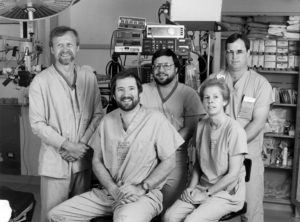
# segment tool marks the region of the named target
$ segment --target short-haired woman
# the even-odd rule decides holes
[[[194,138],[194,143],[196,150],[196,159],[191,179],[189,184],[180,197],[167,211],[164,216],[164,222],[171,222],[180,221],[190,222],[219,221],[220,218],[228,213],[240,210],[243,206],[245,199],[245,169],[243,164],[244,156],[248,153],[247,148],[247,138],[244,130],[237,121],[229,117],[224,111],[229,102],[230,96],[229,89],[222,79],[208,79],[202,85],[200,91],[200,97],[207,113],[207,117],[198,123],[197,129]]]

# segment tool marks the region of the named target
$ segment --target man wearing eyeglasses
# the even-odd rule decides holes
[[[231,92],[230,102],[226,109],[226,113],[238,121],[244,128],[247,134],[248,151],[250,152],[246,157],[252,159],[252,166],[250,180],[246,185],[247,213],[241,217],[242,221],[255,222],[263,222],[264,218],[263,206],[264,186],[264,167],[262,159],[263,130],[269,113],[270,104],[274,102],[272,94],[272,87],[265,77],[248,68],[248,64],[250,53],[250,40],[244,35],[236,33],[228,37],[225,42],[226,58],[227,65],[226,69],[216,74],[212,74],[209,78],[224,78]]]
[[[152,62],[154,82],[145,84],[143,86],[143,92],[141,95],[141,104],[146,107],[158,110],[163,113],[184,139],[185,143],[176,151],[176,167],[169,176],[162,190],[163,196],[163,206],[165,211],[177,199],[185,188],[187,181],[188,168],[187,147],[188,142],[192,135],[197,124],[200,115],[200,99],[195,90],[184,84],[178,82],[178,73],[180,69],[180,63],[175,53],[169,49],[162,49],[155,52],[152,58]]]

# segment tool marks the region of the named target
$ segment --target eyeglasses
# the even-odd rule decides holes
[[[226,50],[226,54],[231,56],[235,55],[234,54],[238,56],[243,54],[247,51],[241,50],[235,50],[237,51],[231,50]]]
[[[166,64],[159,64],[153,65],[153,69],[155,70],[159,70],[161,67],[165,70],[170,70],[171,68],[174,64],[170,64],[164,63]]]

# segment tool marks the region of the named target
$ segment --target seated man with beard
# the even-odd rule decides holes
[[[111,82],[111,92],[118,105],[119,108],[104,116],[88,144],[94,149],[93,164],[93,170],[103,187],[101,188],[95,188],[90,191],[66,201],[50,211],[48,216],[50,221],[87,221],[100,216],[113,215],[113,222],[144,222],[149,221],[162,211],[162,202],[163,198],[161,190],[168,175],[175,168],[175,151],[184,141],[167,119],[160,112],[144,108],[140,103],[140,94],[142,91],[142,86],[140,81],[136,75],[130,71],[126,70],[114,76]]]

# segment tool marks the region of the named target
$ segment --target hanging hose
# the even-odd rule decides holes
[[[106,66],[105,71],[106,69],[106,74],[109,78],[110,79],[116,74],[123,70],[123,67],[119,61],[119,59],[120,59],[118,55],[114,52],[112,55],[112,60],[109,61]]]

